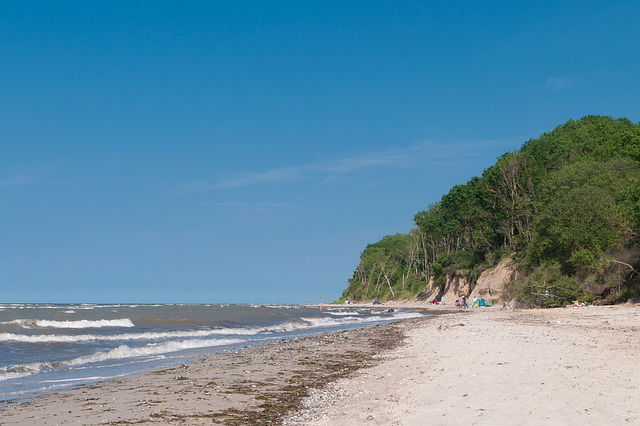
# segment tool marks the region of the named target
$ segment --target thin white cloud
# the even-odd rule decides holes
[[[44,185],[65,183],[74,182],[77,180],[73,179],[55,179],[45,178],[31,174],[27,173],[23,173],[21,174],[17,174],[7,179],[0,181],[0,187],[22,186],[27,185]]]
[[[40,180],[33,176],[25,174],[19,174],[21,175],[16,175],[9,178],[0,182],[0,186],[5,187],[23,185],[27,185],[36,184],[40,182]]]
[[[334,181],[343,175],[350,174],[369,169],[417,168],[435,164],[448,159],[457,159],[476,156],[479,151],[495,145],[504,145],[504,141],[490,140],[456,143],[442,143],[426,142],[404,148],[390,148],[383,150],[331,161],[324,161],[294,166],[290,166],[259,172],[247,172],[208,181],[193,182],[183,187],[186,192],[195,192],[226,189],[300,180],[313,180],[317,182],[326,183]]]
[[[293,207],[297,204],[289,203],[285,203],[263,202],[219,202],[215,203],[210,203],[217,206],[228,207],[237,207],[260,208],[276,208]]]
[[[284,167],[286,168],[275,169],[264,172],[253,172],[222,180],[214,184],[214,189],[220,189],[229,188],[275,182],[294,179],[300,176],[300,167]]]
[[[204,181],[194,182],[186,186],[187,191],[194,191],[194,192],[220,189],[224,189],[240,187],[291,180],[300,176],[299,167],[284,167],[286,168],[275,169],[263,172],[249,172],[240,174],[230,177],[223,178],[216,181]]]
[[[240,209],[244,211],[249,210],[264,212],[280,212],[292,208],[299,207],[299,204],[284,202],[242,202],[229,201],[225,202],[200,202],[195,205],[202,207],[217,207],[225,209]]]
[[[559,90],[564,88],[573,84],[573,80],[569,78],[552,76],[552,77],[547,78],[546,83],[545,81],[544,88],[554,90]]]

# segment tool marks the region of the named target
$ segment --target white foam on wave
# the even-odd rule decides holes
[[[99,320],[80,320],[66,321],[44,320],[37,320],[36,323],[38,327],[63,328],[92,328],[115,327],[135,327],[134,323],[129,318],[123,318],[121,319],[117,319],[109,320],[105,319]]]
[[[0,381],[3,381],[27,376],[33,374],[32,372],[6,372],[4,373],[0,373]]]
[[[352,316],[347,317],[342,317],[336,318],[328,317],[308,318],[304,319],[308,321],[315,327],[322,327],[333,326],[346,323],[352,323],[362,321],[362,319]]]
[[[0,305],[0,307],[11,309],[59,309],[60,307],[59,305],[39,304],[2,304],[4,305]]]
[[[126,333],[106,335],[88,334],[69,335],[57,334],[30,335],[4,332],[0,333],[0,342],[18,342],[38,344],[41,343],[77,343],[103,341],[126,341],[157,340],[187,338],[202,338],[220,335],[249,336],[261,334],[266,332],[291,331],[302,328],[306,328],[312,325],[308,322],[299,322],[298,324],[286,323],[280,326],[260,327],[246,327],[207,329],[184,331],[151,332],[135,333]]]
[[[55,367],[57,363],[41,362],[35,362],[13,366],[4,367],[0,368],[0,381],[18,378],[35,374],[41,371],[53,368]]]
[[[95,382],[99,381],[103,381],[125,376],[125,374],[118,374],[120,375],[103,376],[81,377],[71,378],[65,379],[45,380],[40,383],[52,383],[50,384],[59,383],[76,383],[74,382],[84,383],[88,381]]]
[[[62,335],[58,334],[48,335],[27,335],[11,333],[0,333],[0,342],[6,341],[10,341],[39,344],[40,343],[76,343],[100,341],[129,341],[152,340],[159,340],[177,338],[197,338],[208,337],[218,335],[253,335],[258,334],[264,330],[262,328],[232,329],[225,328],[221,329],[198,330],[188,331],[158,332],[134,333],[130,333],[107,335],[82,334],[80,335]]]
[[[422,316],[422,314],[410,312],[398,312],[382,315],[361,315],[355,312],[350,315],[343,315],[315,317],[305,317],[266,327],[244,327],[209,329],[182,331],[128,333],[105,335],[90,334],[68,335],[57,334],[41,335],[29,335],[5,332],[0,334],[0,342],[18,342],[38,344],[43,343],[81,343],[86,342],[109,341],[113,342],[122,341],[161,340],[172,339],[205,338],[218,335],[249,336],[274,333],[291,332],[304,329],[337,326],[349,323],[372,323],[389,320],[399,320]],[[14,320],[25,328],[36,328],[32,320]],[[31,321],[30,325],[20,321]]]
[[[47,362],[39,362],[0,368],[0,381],[27,376],[55,368],[77,366],[106,361],[129,358],[137,358],[158,355],[186,350],[238,344],[247,340],[239,339],[189,339],[191,340],[173,341],[160,344],[151,343],[141,347],[130,347],[126,345],[122,345],[106,352],[99,352],[69,360],[51,363]]]
[[[301,318],[309,323],[313,327],[328,327],[340,325],[347,323],[356,323],[361,324],[376,323],[384,321],[393,321],[414,318],[424,316],[422,314],[411,312],[397,312],[393,313],[388,313],[384,315],[376,314],[378,315],[362,316],[341,316],[337,318],[331,317]]]
[[[172,341],[161,344],[149,344],[145,346],[132,348],[126,345],[123,345],[109,351],[81,357],[68,361],[68,365],[80,365],[89,363],[105,361],[113,359],[119,359],[155,355],[191,349],[203,348],[217,346],[223,346],[241,343],[245,340],[237,339],[190,339],[192,340]]]
[[[266,327],[261,330],[266,333],[290,332],[302,329],[331,327],[343,325],[351,323],[356,324],[365,324],[376,323],[413,318],[423,316],[423,314],[408,312],[395,312],[382,315],[371,315],[365,316],[358,313],[354,313],[350,315],[328,316],[316,317],[304,317],[277,325]]]
[[[75,329],[92,328],[115,327],[127,327],[125,328],[135,327],[134,323],[129,318],[124,318],[120,319],[83,320],[57,320],[35,319],[18,319],[0,323],[1,324],[17,324],[24,328],[32,329],[33,328],[60,328]]]
[[[423,314],[411,312],[403,312],[399,311],[397,312],[373,315],[362,315],[358,312],[347,313],[347,315],[312,317],[303,317],[280,324],[266,327],[258,329],[258,328],[247,329],[245,334],[266,333],[273,333],[290,332],[303,329],[320,328],[344,325],[349,323],[366,324],[414,318],[423,316]]]

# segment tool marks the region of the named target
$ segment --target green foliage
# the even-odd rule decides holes
[[[630,191],[632,186],[638,181],[639,171],[637,165],[626,159],[617,159],[604,162],[587,161],[574,163],[544,177],[540,185],[543,199],[540,211],[535,220],[536,234],[531,252],[537,258],[542,261],[555,259],[562,263],[565,272],[572,273],[580,269],[596,270],[604,251],[624,237],[631,237],[632,230],[623,224],[630,219],[628,206],[619,203],[620,195]]]
[[[441,273],[452,275],[465,275],[466,272],[471,270],[477,264],[478,260],[470,250],[460,250],[449,253],[440,253],[436,262],[441,265]]]
[[[552,262],[538,267],[530,274],[512,284],[507,293],[509,297],[525,305],[543,307],[558,307],[573,303],[574,301],[583,302],[592,302],[593,296],[586,292],[575,279],[563,274],[558,263]]]
[[[510,292],[525,303],[547,306],[593,297],[583,289],[593,284],[603,288],[611,264],[618,260],[638,266],[639,259],[616,259],[617,254],[637,252],[630,248],[640,246],[640,125],[623,118],[588,116],[576,121],[572,120],[524,144],[520,150],[505,153],[480,176],[454,187],[438,201],[414,216],[415,227],[410,233],[386,236],[378,242],[367,246],[343,296],[356,300],[412,297],[421,291],[430,280],[443,288],[447,275],[466,276],[473,281],[483,269],[496,265],[506,254],[520,260],[522,280]],[[635,269],[628,269],[615,291],[625,297],[625,290],[637,285]],[[541,291],[552,294],[541,301],[534,298]]]
[[[632,300],[637,297],[637,293],[631,288],[626,287],[613,292],[607,297],[606,302],[609,303],[623,303]]]
[[[416,241],[417,237],[414,233],[386,236],[381,240],[366,247],[360,257],[360,262],[353,276],[349,281],[349,285],[341,296],[346,299],[356,300],[375,299],[386,300],[390,298],[413,297],[423,289],[418,258]]]

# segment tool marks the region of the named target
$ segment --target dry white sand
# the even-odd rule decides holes
[[[354,377],[343,379],[314,392],[305,402],[307,408],[288,418],[284,424],[343,425],[563,425],[640,424],[640,308],[630,305],[614,307],[591,307],[512,311],[494,308],[472,310],[469,314],[440,316],[408,330],[407,344],[385,355],[385,361],[375,367],[358,371]]]

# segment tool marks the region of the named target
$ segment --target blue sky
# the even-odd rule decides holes
[[[414,214],[436,201],[452,186],[482,173],[500,155],[568,120],[594,114],[640,120],[640,30],[638,1],[237,1],[155,1],[0,2],[0,302],[115,302],[292,303],[339,298],[365,246],[388,234],[410,231]]]

